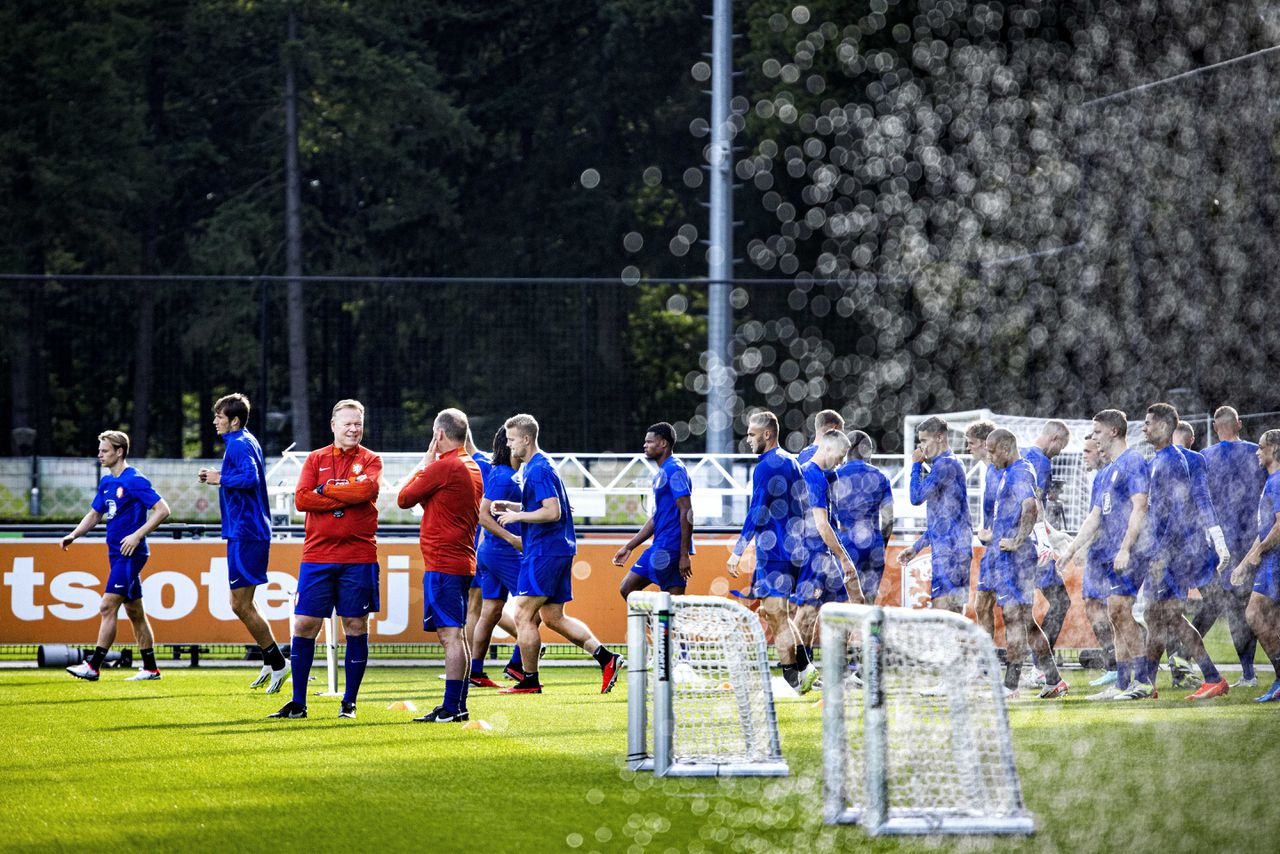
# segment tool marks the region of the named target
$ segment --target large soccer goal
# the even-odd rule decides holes
[[[860,823],[869,834],[986,834],[1034,832],[1034,818],[1024,807],[1014,759],[997,658],[990,637],[974,623],[947,611],[827,604],[821,609],[823,685],[824,818],[827,823]],[[857,677],[848,664],[857,661]]]
[[[652,770],[657,776],[785,776],[789,769],[781,754],[764,634],[757,616],[737,602],[715,596],[673,596],[666,593],[638,592],[628,596],[628,763],[633,770]]]

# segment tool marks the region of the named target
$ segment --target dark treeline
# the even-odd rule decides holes
[[[486,434],[518,409],[538,414],[555,449],[631,450],[647,424],[664,418],[700,445],[706,296],[697,286],[660,283],[705,273],[705,75],[710,3],[692,0],[297,3],[298,39],[286,40],[287,1],[111,2],[10,0],[0,12],[0,272],[46,274],[49,280],[1,283],[0,448],[21,449],[13,430],[34,429],[41,454],[85,454],[103,426],[130,429],[140,452],[166,456],[214,453],[208,406],[222,392],[244,389],[256,400],[255,424],[275,451],[290,440],[285,289],[252,278],[285,273],[284,64],[293,61],[299,82],[303,272],[308,275],[609,277],[618,285],[307,284],[305,294],[312,443],[322,440],[331,402],[352,395],[370,406],[369,445],[416,449],[440,406],[462,405]],[[1082,417],[1108,402],[1134,409],[1170,387],[1186,386],[1208,406],[1230,397],[1246,410],[1278,408],[1267,329],[1274,327],[1275,116],[1261,96],[1279,63],[1263,61],[1152,97],[1087,108],[1088,99],[1268,46],[1271,34],[1250,1],[1214,11],[1176,0],[1130,4],[874,0],[868,9],[837,3],[738,2],[737,172],[738,276],[799,276],[798,286],[754,285],[737,294],[738,410],[768,404],[796,430],[809,410],[832,404],[888,441],[905,412],[983,407],[1024,414]],[[236,283],[81,283],[56,277],[69,274],[237,275]],[[988,261],[1072,244],[1081,248],[1003,267]],[[623,285],[627,267],[658,284]],[[841,285],[806,285],[808,275],[841,278]]]

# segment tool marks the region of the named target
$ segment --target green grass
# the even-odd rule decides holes
[[[6,849],[303,850],[544,852],[561,850],[649,852],[898,850],[1181,851],[1274,852],[1279,838],[1280,706],[1257,706],[1251,690],[1196,708],[1181,700],[1184,692],[1165,690],[1157,702],[1101,706],[1082,701],[1088,673],[1072,672],[1073,693],[1064,702],[1016,702],[1010,710],[1022,786],[1039,831],[1032,840],[868,840],[857,827],[826,828],[820,822],[820,713],[810,698],[778,701],[783,747],[793,773],[788,779],[658,779],[622,769],[626,726],[625,676],[613,694],[600,696],[595,669],[547,669],[548,693],[538,697],[472,693],[472,714],[494,725],[488,733],[409,723],[410,714],[385,710],[394,700],[411,699],[425,712],[442,696],[436,669],[377,667],[366,678],[357,721],[337,720],[337,699],[313,697],[308,721],[266,721],[263,716],[287,700],[245,690],[254,672],[247,669],[167,670],[161,682],[124,683],[125,672],[108,670],[97,684],[74,681],[59,671],[0,671],[0,725],[6,749],[0,760],[0,846]]]

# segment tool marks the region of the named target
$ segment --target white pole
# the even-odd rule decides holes
[[[336,654],[337,646],[336,623],[335,616],[331,615],[323,621],[327,672],[327,691],[317,692],[317,696],[342,696],[337,689],[337,661]]]

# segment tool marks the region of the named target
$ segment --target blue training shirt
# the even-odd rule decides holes
[[[560,517],[558,521],[539,523],[525,523],[522,541],[524,559],[554,556],[571,556],[576,554],[576,538],[572,517],[572,510],[562,481],[549,458],[541,450],[523,465],[517,477],[521,487],[521,501],[523,511],[534,511],[540,509],[543,501],[549,498],[557,498],[560,506]]]
[[[515,481],[515,470],[507,465],[491,465],[485,480],[483,497],[491,501],[521,502],[521,488]],[[498,537],[486,535],[478,547],[477,556],[481,559],[488,557],[520,557],[520,552],[504,540]],[[505,529],[516,536],[522,536],[522,526],[519,522],[505,526]]]
[[[913,463],[910,480],[910,501],[914,505],[926,504],[926,530],[913,547],[917,552],[927,545],[936,553],[970,547],[972,534],[970,522],[965,471],[951,451],[947,450],[933,459],[931,470],[926,474],[921,463]]]
[[[652,478],[652,487],[654,495],[652,548],[679,553],[681,545],[681,528],[680,511],[676,499],[692,496],[692,486],[685,464],[673,455],[667,458]],[[690,541],[690,555],[695,552]]]
[[[816,453],[819,446],[814,442],[801,449],[796,458],[798,463],[802,466],[812,460]]]
[[[843,543],[859,550],[885,546],[880,521],[880,508],[893,503],[892,492],[888,478],[876,467],[862,460],[851,460],[834,469],[835,479],[828,491],[829,513]]]
[[[1170,561],[1188,545],[1190,531],[1194,531],[1189,466],[1173,444],[1160,450],[1151,461],[1149,468],[1150,473],[1148,513],[1137,551],[1150,561],[1158,559]]]
[[[804,536],[804,545],[810,557],[831,552],[820,534],[812,511],[816,508],[827,510],[830,522],[829,503],[829,486],[826,472],[816,462],[811,460],[800,467],[807,488],[808,510],[805,515]]]
[[[220,475],[219,501],[221,514],[221,532],[224,539],[251,542],[263,542],[271,540],[271,520],[263,454],[257,439],[245,429],[224,434],[225,449]]]
[[[990,530],[994,523],[994,513],[1002,472],[994,464],[988,463],[986,467],[984,478],[984,487],[982,503],[982,511],[983,527]]]
[[[1276,514],[1280,512],[1280,471],[1269,475],[1265,483],[1262,495],[1259,500],[1257,512],[1257,540],[1262,541],[1269,535],[1276,522]],[[1259,570],[1272,569],[1280,558],[1280,549],[1272,549],[1262,554],[1262,561],[1259,566]]]
[[[1090,512],[1095,508],[1101,508],[1110,476],[1111,464],[1108,464],[1096,471],[1090,485]],[[1103,551],[1100,545],[1101,541],[1101,528],[1099,526],[1099,532],[1089,545],[1086,554],[1086,561],[1095,564],[1103,562],[1109,558],[1103,557]],[[1099,525],[1101,526],[1101,520],[1100,516]]]
[[[752,540],[756,541],[757,563],[802,561],[804,552],[802,538],[807,505],[807,490],[797,459],[776,447],[760,455],[752,476],[752,496],[739,538],[733,550],[735,555],[741,555]]]
[[[123,470],[119,476],[107,475],[100,482],[91,507],[102,515],[106,523],[106,537],[110,555],[119,555],[122,540],[140,528],[145,523],[148,511],[160,501],[161,497],[153,488],[149,480],[130,465]],[[137,557],[149,555],[149,547],[144,537],[134,553]]]
[[[1013,462],[1001,472],[993,519],[991,547],[1007,561],[1015,561],[1023,568],[1033,568],[1036,563],[1036,551],[1029,535],[1017,551],[1011,553],[999,551],[999,540],[1016,536],[1023,516],[1023,504],[1026,499],[1036,497],[1036,473],[1030,461],[1023,458]]]
[[[1198,530],[1204,531],[1219,524],[1208,485],[1208,475],[1207,464],[1202,455],[1195,451],[1179,445],[1175,445],[1187,463],[1190,479],[1191,496],[1195,510],[1194,516]]]
[[[1268,478],[1266,470],[1257,459],[1257,444],[1244,441],[1220,441],[1205,449],[1203,454],[1208,470],[1208,484],[1214,507],[1234,562],[1238,562],[1253,544],[1255,530],[1257,503]]]
[[[470,455],[477,465],[480,470],[482,477],[482,483],[486,481],[492,467],[491,457],[485,452],[478,449],[475,453]],[[473,545],[478,550],[485,532],[483,528],[477,525],[475,539]]]
[[[1039,447],[1032,445],[1022,450],[1021,455],[1031,466],[1034,472],[1035,486],[1037,492],[1036,497],[1043,501],[1052,483],[1052,463],[1050,459]]]
[[[1134,496],[1149,494],[1150,477],[1146,461],[1135,449],[1128,448],[1105,469],[1107,479],[1101,486],[1101,525],[1095,543],[1099,559],[1105,562],[1112,561],[1123,542],[1132,510]],[[1095,489],[1100,488],[1095,478]]]

